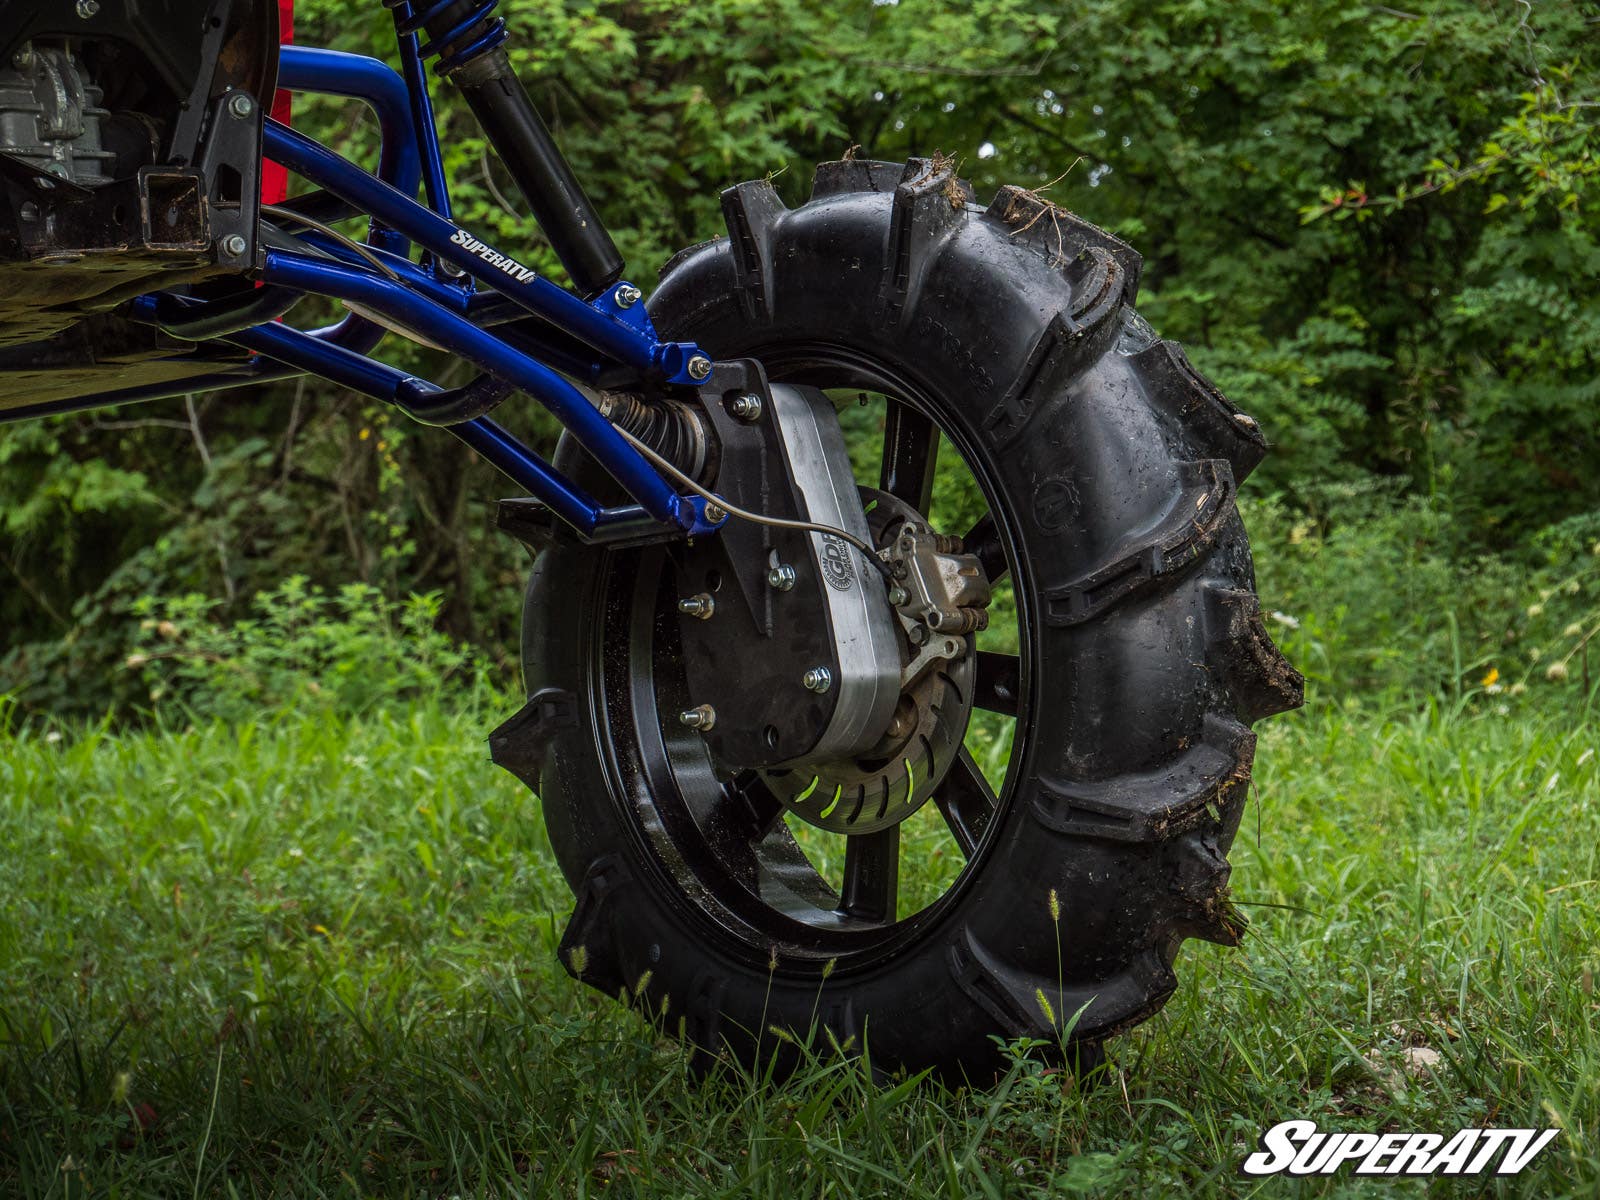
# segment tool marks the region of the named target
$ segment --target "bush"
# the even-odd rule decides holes
[[[136,674],[152,706],[179,706],[195,714],[231,721],[250,721],[268,708],[319,706],[351,714],[435,693],[445,684],[465,689],[485,682],[488,668],[476,654],[436,629],[441,600],[435,593],[390,603],[373,587],[353,583],[330,593],[296,576],[254,599],[256,616],[227,625],[212,618],[219,602],[200,595],[140,601],[137,649],[124,661],[127,670]]]
[[[1435,500],[1402,494],[1399,483],[1372,481],[1322,486],[1311,495],[1309,510],[1293,508],[1279,495],[1243,502],[1254,545],[1266,624],[1295,665],[1308,677],[1308,698],[1346,702],[1359,693],[1381,702],[1421,703],[1431,696],[1555,699],[1571,686],[1592,687],[1587,661],[1588,642],[1600,628],[1600,512],[1553,525],[1510,556],[1475,555],[1462,548],[1463,534],[1449,508]]]

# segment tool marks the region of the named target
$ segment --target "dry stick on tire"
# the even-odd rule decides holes
[[[870,1050],[875,1065],[986,1080],[1003,1062],[997,1038],[1063,1039],[1091,1061],[1101,1040],[1152,1015],[1175,989],[1174,958],[1186,937],[1235,944],[1243,925],[1227,899],[1228,853],[1247,797],[1257,719],[1299,704],[1302,682],[1264,633],[1234,489],[1266,452],[1261,434],[1133,311],[1140,258],[1118,240],[1025,191],[1006,187],[983,209],[944,163],[914,159],[905,166],[851,159],[820,167],[809,203],[789,211],[765,181],[733,187],[722,198],[729,234],[675,256],[649,309],[664,337],[696,341],[720,358],[757,357],[774,381],[867,391],[887,398],[883,491],[926,514],[937,446],[959,453],[990,508],[965,539],[993,579],[1009,574],[1017,597],[1017,652],[977,653],[974,702],[1016,721],[1011,762],[994,788],[965,751],[945,767],[932,792],[965,865],[944,894],[912,913],[899,906],[899,826],[847,839],[839,886],[815,867],[759,773],[718,774],[698,739],[669,718],[687,698],[674,669],[665,552],[553,545],[538,557],[528,593],[523,651],[527,686],[545,717],[502,732],[541,798],[555,851],[578,900],[560,954],[575,977],[636,1004],[693,1045],[697,1063],[795,1061],[789,1038]],[[583,468],[570,441],[557,456],[563,469]],[[885,789],[926,787],[914,775]]]

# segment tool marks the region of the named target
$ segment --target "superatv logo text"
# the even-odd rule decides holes
[[[1452,1135],[1418,1132],[1381,1134],[1360,1132],[1321,1132],[1312,1120],[1287,1120],[1267,1129],[1260,1139],[1261,1150],[1246,1158],[1240,1171],[1247,1176],[1333,1174],[1348,1167],[1353,1175],[1477,1175],[1492,1169],[1499,1175],[1518,1175],[1555,1137],[1558,1130],[1491,1128],[1462,1130]]]
[[[527,282],[535,277],[537,271],[524,266],[513,259],[498,252],[470,235],[463,230],[457,229],[451,237],[452,243],[459,245],[510,276],[518,282]]]

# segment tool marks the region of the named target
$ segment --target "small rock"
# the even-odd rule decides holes
[[[1403,1052],[1402,1057],[1406,1071],[1414,1077],[1435,1072],[1442,1060],[1441,1052],[1428,1047],[1408,1047]]]

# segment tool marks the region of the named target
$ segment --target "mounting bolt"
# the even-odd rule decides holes
[[[248,249],[248,243],[245,237],[239,234],[234,234],[223,238],[220,243],[220,248],[223,254],[229,257],[237,258],[245,254]]]
[[[900,607],[908,603],[910,598],[909,593],[905,588],[899,585],[893,585],[889,591],[889,600],[894,607]]]
[[[712,368],[712,363],[710,359],[702,355],[696,355],[690,359],[687,365],[687,371],[690,377],[697,381],[702,381],[710,375]]]
[[[833,677],[829,668],[825,666],[817,666],[809,669],[804,673],[802,681],[807,689],[819,694],[827,692],[833,684]]]
[[[243,92],[234,92],[229,98],[227,106],[229,114],[233,117],[241,119],[248,118],[254,111],[254,103],[250,96]]]
[[[727,512],[717,504],[708,503],[705,507],[703,515],[707,522],[713,524],[719,524],[728,516]]]
[[[677,610],[682,614],[702,620],[710,619],[713,615],[715,610],[715,600],[709,593],[701,593],[694,596],[680,599],[677,603]]]
[[[733,416],[742,421],[751,422],[759,420],[763,411],[763,403],[760,396],[748,393],[737,396],[730,404],[730,410]]]
[[[622,308],[630,308],[641,299],[643,294],[640,289],[630,284],[625,283],[618,286],[613,293],[613,297],[617,305]]]
[[[87,20],[93,17],[98,13],[100,6],[97,0],[77,0],[76,7],[76,13],[79,18]]]
[[[775,590],[786,592],[792,589],[796,582],[796,573],[793,566],[781,563],[769,569],[766,578],[768,585]]]
[[[710,731],[715,726],[716,716],[714,708],[708,704],[702,704],[695,707],[683,710],[679,713],[679,720],[681,724],[689,728],[704,732]]]

